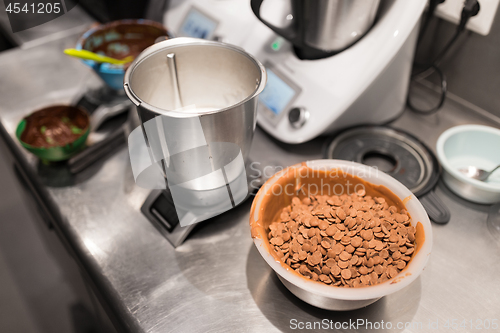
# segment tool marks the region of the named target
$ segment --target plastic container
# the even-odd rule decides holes
[[[500,170],[494,173],[485,181],[481,181],[468,177],[459,170],[469,166],[473,166],[487,171],[492,170],[500,164],[500,130],[492,127],[480,125],[461,125],[449,129],[442,133],[438,140],[436,149],[438,158],[443,167],[443,180],[448,187],[456,194],[465,199],[476,203],[485,204],[489,204],[500,202]]]

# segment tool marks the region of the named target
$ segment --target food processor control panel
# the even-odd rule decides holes
[[[267,73],[267,82],[266,87],[263,92],[259,95],[259,114],[265,117],[271,124],[275,125],[285,118],[290,109],[290,107],[297,98],[301,92],[301,88],[273,66],[270,62],[266,62],[265,65]]]
[[[204,39],[213,39],[214,37],[215,30],[218,24],[217,20],[212,18],[195,7],[191,7],[187,13],[184,19],[180,25],[177,34],[178,36],[187,37],[199,38]]]
[[[334,104],[330,101],[337,95],[326,88],[332,86],[330,82],[332,77],[325,74],[328,69],[324,66],[314,66],[297,58],[290,43],[276,34],[259,22],[242,46],[246,51],[253,55],[263,63],[266,68],[268,81],[266,87],[259,97],[259,104],[257,121],[262,128],[284,142],[303,142],[317,135],[323,125],[330,125],[325,123],[325,119],[321,113],[326,111],[325,106]],[[330,108],[329,112],[334,113]]]
[[[173,35],[179,37],[189,37],[220,41],[240,46],[251,31],[253,26],[258,23],[252,12],[248,0],[234,0],[230,1],[210,0],[201,0],[183,1],[177,0],[171,2],[164,16],[164,24]]]

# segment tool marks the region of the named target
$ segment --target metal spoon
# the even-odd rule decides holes
[[[474,166],[469,166],[466,168],[459,169],[459,171],[466,175],[468,177],[482,181],[484,181],[495,171],[500,168],[500,165],[499,165],[489,172],[478,168]]]

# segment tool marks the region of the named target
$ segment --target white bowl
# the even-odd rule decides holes
[[[265,183],[257,194],[253,202],[250,215],[250,224],[255,245],[264,259],[277,274],[279,278],[288,289],[299,298],[312,305],[329,310],[351,310],[364,307],[376,301],[382,297],[403,289],[415,280],[422,272],[428,260],[432,246],[432,229],[427,213],[416,197],[402,184],[390,176],[371,167],[352,162],[340,160],[315,160],[292,166],[276,174]],[[280,207],[279,200],[274,197],[269,197],[273,190],[273,185],[281,178],[292,172],[297,175],[305,175],[298,170],[330,170],[339,169],[346,173],[356,176],[375,185],[383,185],[404,202],[407,210],[411,216],[414,227],[419,221],[422,227],[416,231],[424,233],[416,236],[425,237],[417,246],[417,250],[405,269],[397,277],[373,286],[354,288],[346,288],[327,285],[301,277],[278,261],[269,253],[267,235],[260,226],[267,226],[270,220],[264,221],[270,217],[262,217],[268,204],[270,209],[281,210],[284,206]],[[296,180],[300,182],[305,176],[298,176]],[[276,208],[269,204],[275,200]]]
[[[485,181],[476,180],[466,176],[458,169],[474,166],[487,171],[494,169],[500,162],[500,130],[495,128],[479,125],[461,125],[449,129],[442,133],[437,142],[437,152],[438,158],[443,167],[443,180],[448,187],[454,192],[465,199],[474,202],[484,204],[489,204],[500,202],[500,170],[494,173]]]

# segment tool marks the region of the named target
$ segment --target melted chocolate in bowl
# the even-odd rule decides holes
[[[151,21],[139,20],[123,20],[109,23],[98,28],[87,37],[82,40],[83,49],[102,54],[117,59],[122,59],[128,56],[132,56],[135,58],[147,47],[154,44],[156,38],[163,36],[167,36],[167,32],[161,24]]]
[[[72,143],[87,131],[89,124],[89,118],[85,111],[75,107],[59,105],[60,106],[52,106],[35,112],[25,118],[26,124],[25,128],[20,137],[21,141],[34,147],[40,148],[61,147]]]

